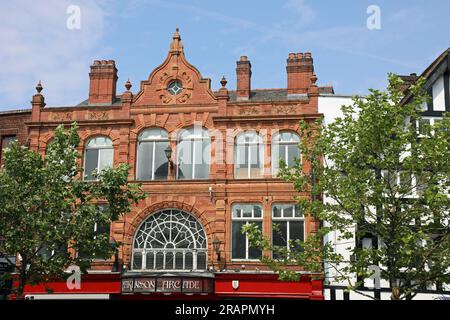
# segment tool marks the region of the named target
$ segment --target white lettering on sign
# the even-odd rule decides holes
[[[155,281],[153,280],[142,280],[136,279],[134,283],[134,288],[137,289],[146,289],[150,290],[155,288]]]
[[[183,283],[183,289],[195,289],[199,290],[200,288],[200,281],[198,280],[185,280]]]

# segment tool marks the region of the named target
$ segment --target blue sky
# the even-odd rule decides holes
[[[285,64],[289,52],[312,52],[319,85],[332,84],[338,94],[365,94],[368,88],[385,88],[387,72],[406,74],[413,72],[420,73],[443,51],[450,46],[449,32],[450,28],[450,2],[446,0],[404,0],[400,1],[374,0],[342,0],[224,1],[137,0],[133,1],[43,0],[36,2],[19,0],[3,4],[0,19],[0,110],[8,110],[30,108],[30,102],[37,81],[42,80],[47,106],[75,105],[88,97],[89,67],[94,59],[115,59],[119,75],[117,93],[124,92],[123,85],[129,76],[133,85],[132,91],[137,92],[141,80],[147,79],[152,70],[165,59],[174,29],[179,27],[187,59],[200,70],[203,76],[211,78],[213,90],[219,88],[222,75],[227,76],[229,89],[235,89],[235,64],[240,55],[247,55],[252,63],[252,88],[281,88],[286,86]],[[366,11],[369,5],[376,5],[380,8],[381,30],[369,30],[365,24],[369,16]],[[80,29],[67,29],[67,8],[71,5],[80,6]]]

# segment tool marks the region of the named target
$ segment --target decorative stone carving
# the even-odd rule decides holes
[[[278,106],[273,106],[272,110],[271,108],[273,114],[295,114],[296,112],[296,105],[282,105]]]
[[[256,107],[251,107],[249,108],[240,108],[238,112],[239,114],[240,115],[255,115],[260,113],[260,110]]]
[[[94,112],[89,112],[87,116],[88,120],[108,120],[109,118],[109,113],[106,111],[98,111],[100,112],[92,111]]]
[[[186,102],[190,97],[191,96],[190,93],[185,93],[187,94],[183,94],[181,97],[177,98],[177,102],[182,103],[186,103]]]
[[[71,112],[62,112],[58,113],[53,113],[51,117],[52,120],[55,121],[68,121],[72,120],[72,116],[73,117]]]

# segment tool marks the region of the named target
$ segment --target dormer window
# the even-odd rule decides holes
[[[183,89],[182,84],[179,80],[175,80],[171,82],[170,82],[167,88],[167,91],[172,95],[178,95],[182,90]]]

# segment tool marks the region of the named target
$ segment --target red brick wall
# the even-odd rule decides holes
[[[13,113],[11,112],[0,113],[0,146],[4,136],[12,136],[12,135],[16,136],[18,140],[23,144],[28,144],[28,132],[25,122],[31,121],[31,109],[30,111]],[[3,156],[0,153],[0,166],[1,162]]]
[[[154,127],[164,128],[173,138],[180,129],[197,124],[211,131],[217,130],[224,139],[212,137],[212,161],[209,180],[193,180],[143,181],[143,189],[149,193],[148,197],[132,208],[131,212],[111,225],[111,237],[124,243],[119,254],[120,263],[129,264],[131,257],[132,241],[139,224],[156,210],[167,208],[178,208],[191,213],[197,217],[204,227],[208,240],[209,265],[218,263],[211,242],[215,237],[221,241],[222,259],[226,261],[228,269],[239,268],[245,264],[247,271],[256,268],[265,269],[259,262],[234,262],[230,260],[231,206],[235,203],[258,203],[262,205],[264,218],[263,227],[265,233],[270,234],[271,205],[276,202],[293,202],[294,191],[292,185],[271,177],[271,129],[299,131],[299,120],[315,121],[319,116],[317,103],[318,89],[313,80],[307,90],[307,99],[263,102],[247,101],[228,101],[227,89],[223,87],[217,96],[210,90],[210,80],[202,78],[198,70],[186,61],[179,37],[174,37],[170,51],[165,61],[150,74],[148,80],[142,82],[139,91],[133,94],[129,91],[123,93],[122,102],[113,106],[84,106],[65,108],[34,107],[34,121],[24,125],[30,118],[30,114],[0,117],[0,132],[4,127],[19,132],[21,141],[25,141],[29,130],[30,147],[43,154],[56,126],[61,123],[69,124],[74,121],[78,122],[81,141],[79,149],[81,154],[88,138],[99,135],[111,137],[114,147],[114,164],[129,162],[133,167],[129,175],[130,181],[134,181],[137,150],[137,138],[142,129]],[[265,159],[264,176],[259,179],[234,179],[234,138],[240,131],[249,129],[261,132],[265,145]],[[183,82],[183,92],[173,97],[164,89],[174,78]],[[306,235],[316,229],[318,224],[307,217],[305,224]],[[111,261],[94,263],[96,269],[111,269]],[[176,138],[171,143],[175,160],[176,153]]]

